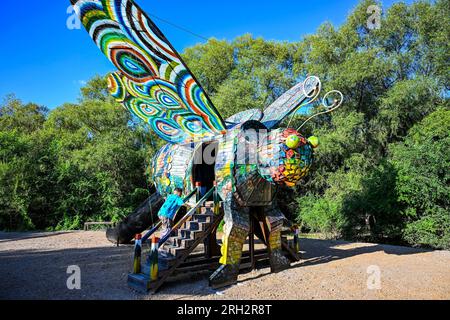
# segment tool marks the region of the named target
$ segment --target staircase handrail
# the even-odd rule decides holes
[[[141,239],[142,243],[145,243],[160,227],[162,223],[161,221],[158,221]],[[183,202],[185,203],[193,196],[197,194],[197,188],[194,188],[187,196],[183,198]]]

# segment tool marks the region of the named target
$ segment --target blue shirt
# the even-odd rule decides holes
[[[173,194],[169,195],[159,211],[158,216],[168,218],[172,220],[180,206],[184,204],[183,199],[177,195],[176,194]]]

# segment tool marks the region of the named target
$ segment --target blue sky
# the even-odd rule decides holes
[[[4,1],[0,15],[0,28],[2,32],[2,50],[0,50],[0,99],[9,93],[13,93],[25,102],[33,102],[53,108],[67,102],[76,102],[79,96],[79,89],[87,80],[98,74],[102,75],[115,69],[93,43],[84,28],[79,30],[69,30],[66,25],[68,15],[69,0],[22,0],[20,1]],[[312,1],[294,0],[269,1],[265,0],[191,1],[172,0],[168,6],[168,0],[135,0],[146,12],[175,23],[205,37],[215,37],[221,39],[232,39],[247,32],[268,39],[295,41],[300,40],[304,35],[313,33],[322,22],[329,21],[338,26],[344,22],[348,14],[356,5],[359,0],[316,0]],[[178,51],[182,52],[184,48],[205,41],[155,19],[156,23]],[[385,0],[382,7],[387,8],[394,0]]]

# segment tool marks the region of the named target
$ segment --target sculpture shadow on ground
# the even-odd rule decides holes
[[[382,244],[364,243],[357,243],[356,248],[354,242],[350,242],[341,240],[302,239],[300,240],[301,246],[301,250],[303,251],[302,258],[302,262],[297,265],[299,267],[320,264],[364,254],[368,254],[382,251],[388,254],[403,255],[415,254],[430,251],[432,250]],[[346,246],[352,245],[353,247],[347,249]]]

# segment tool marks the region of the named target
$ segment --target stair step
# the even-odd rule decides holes
[[[192,244],[196,241],[193,239],[188,238],[186,238],[181,239],[180,247],[181,246],[187,248],[191,246],[192,246]]]
[[[158,259],[158,272],[160,275],[169,269],[176,261],[176,257],[174,256],[172,260],[166,261],[165,261],[162,259]],[[141,272],[146,275],[149,276],[150,274],[150,264],[148,263],[146,263],[141,266]]]
[[[179,244],[179,240],[182,239],[177,236],[174,237],[170,237],[166,242],[167,244],[172,245],[177,245]]]
[[[136,274],[132,273],[130,273],[129,272],[127,281],[130,288],[142,293],[148,293],[156,283],[158,281],[154,281],[150,280],[150,276],[148,274],[144,273],[140,273]],[[158,278],[159,279],[162,277],[164,273],[159,271]]]
[[[213,208],[214,207],[200,207],[200,210],[201,214],[212,214],[214,213]]]
[[[199,225],[197,221],[188,220],[190,221],[185,222],[182,227],[182,229],[195,230],[199,230]]]
[[[158,264],[161,269],[162,270],[163,270],[170,267],[171,266],[175,263],[177,262],[176,257],[169,253],[164,250],[160,250],[158,256]]]
[[[179,230],[179,236],[183,237],[184,238],[189,238],[194,240],[202,236],[202,232],[198,230],[180,229]]]
[[[173,242],[169,243],[166,243],[161,250],[164,251],[165,251],[170,254],[172,254],[170,249],[177,248],[182,249],[186,249],[187,247],[178,243],[174,243]]]
[[[164,249],[167,252],[171,254],[177,258],[183,254],[188,248],[175,246],[167,245],[169,246],[165,246]]]
[[[177,236],[174,237],[172,237],[168,239],[166,243],[167,245],[180,246],[182,238],[183,240],[184,238]]]
[[[147,293],[150,288],[150,278],[144,274],[143,273],[135,274],[132,273],[128,274],[128,283],[129,287],[133,289],[142,293]]]
[[[203,231],[207,229],[210,223],[196,221],[190,220],[192,221],[188,221],[184,224],[183,229],[186,229],[194,231]]]
[[[192,216],[192,220],[194,221],[203,222],[212,223],[214,220],[214,215],[212,214],[195,214]]]
[[[163,249],[158,251],[158,268],[159,272],[162,272],[168,269],[174,264],[177,262],[176,256],[167,251]],[[145,263],[142,264],[141,268],[141,272],[147,275],[149,275],[150,271],[150,265],[148,261],[146,259]]]
[[[208,208],[213,208],[214,206],[214,201],[205,201],[205,203],[204,203],[203,207]]]
[[[171,239],[171,245],[180,247],[184,247],[186,248],[192,245],[192,244],[195,240],[194,239],[178,237],[173,237],[175,238]]]

